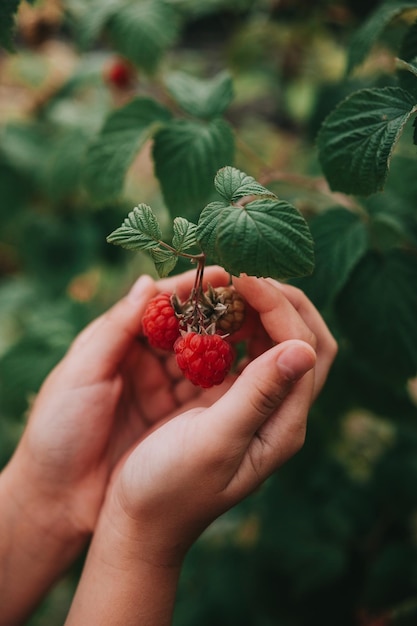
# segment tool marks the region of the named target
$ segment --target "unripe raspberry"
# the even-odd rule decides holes
[[[172,350],[175,342],[179,336],[179,322],[171,302],[171,294],[162,292],[149,301],[142,320],[143,333],[147,338],[150,345],[156,348],[167,350]]]
[[[184,333],[184,334],[176,340],[174,347],[177,362],[185,377],[194,384],[204,388],[208,388],[222,383],[230,369],[233,361],[233,349],[219,334],[203,334],[192,332]]]
[[[245,315],[245,303],[243,299],[237,291],[230,287],[217,287],[208,290],[205,295],[213,302],[216,311],[217,306],[219,315],[216,321],[216,331],[220,334],[225,334],[230,335],[238,331],[241,327],[243,323]]]

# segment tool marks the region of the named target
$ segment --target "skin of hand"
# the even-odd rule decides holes
[[[11,461],[4,471],[11,483],[20,487],[11,491],[11,497],[16,498],[22,507],[27,503],[43,502],[44,506],[33,508],[30,515],[51,516],[51,509],[61,509],[65,515],[62,526],[64,534],[71,526],[71,532],[88,536],[93,531],[111,472],[121,456],[161,419],[166,419],[187,401],[198,394],[197,389],[187,384],[183,385],[172,359],[167,361],[139,339],[142,315],[150,298],[160,291],[176,289],[179,294],[187,295],[192,287],[195,274],[193,270],[180,276],[155,283],[149,276],[142,276],[132,288],[129,294],[88,326],[76,339],[67,354],[46,379],[37,397],[21,440]],[[216,285],[226,285],[231,277],[219,267],[209,267],[205,273],[205,283],[210,282]]]
[[[161,424],[146,436],[119,465],[115,472],[104,510],[106,520],[116,520],[118,534],[147,538],[136,542],[140,558],[149,563],[167,565],[180,563],[191,544],[209,523],[254,490],[273,472],[298,451],[304,442],[308,412],[314,399],[322,387],[337,350],[336,344],[320,315],[302,292],[295,288],[272,280],[243,277],[234,280],[235,287],[247,301],[251,311],[240,337],[249,339],[249,351],[253,356],[240,375],[231,376],[221,385],[192,398],[189,409]]]
[[[12,459],[0,474],[0,500],[2,512],[0,519],[0,597],[1,604],[0,626],[12,626],[23,623],[51,586],[78,556],[93,533],[111,473],[120,458],[159,421],[181,410],[182,404],[198,394],[196,389],[183,384],[172,362],[153,352],[140,337],[142,315],[149,300],[161,288],[149,276],[142,276],[129,294],[86,328],[76,339],[65,357],[49,375],[38,394],[22,437]],[[193,286],[195,270],[163,282],[163,289],[176,289],[185,296]],[[221,285],[229,283],[229,275],[220,268],[207,268],[206,281]],[[21,584],[23,571],[26,585]]]
[[[241,374],[231,374],[222,385],[191,396],[180,412],[159,423],[120,461],[113,474],[77,591],[66,624],[70,626],[85,623],[107,626],[122,623],[126,626],[168,626],[171,622],[177,584],[183,559],[190,546],[211,521],[256,489],[267,477],[299,450],[304,441],[309,408],[322,387],[337,350],[336,344],[319,314],[300,290],[270,280],[242,277],[234,280],[235,287],[248,302],[247,319],[237,338],[247,341],[249,359]],[[164,290],[170,285],[161,280],[160,289]]]

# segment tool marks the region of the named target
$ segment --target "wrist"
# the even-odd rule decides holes
[[[38,478],[37,474],[24,460],[19,448],[8,464],[0,474],[0,500],[7,503],[7,508],[11,520],[15,519],[21,523],[25,520],[30,524],[33,534],[33,546],[36,547],[36,537],[42,537],[42,542],[38,548],[43,551],[46,543],[66,548],[71,552],[81,550],[87,542],[91,534],[88,530],[77,525],[69,511],[69,504],[65,497],[48,488],[47,482]]]
[[[118,494],[110,488],[99,518],[95,535],[95,539],[105,538],[104,542],[96,541],[94,547],[101,559],[118,567],[135,567],[138,562],[147,563],[150,567],[173,569],[180,569],[190,544],[182,540],[174,520],[169,520],[162,510],[156,516],[150,515],[146,512],[135,512],[134,516],[123,504]]]

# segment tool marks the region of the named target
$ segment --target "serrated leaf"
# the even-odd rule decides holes
[[[309,225],[314,242],[315,254],[315,269],[311,276],[294,282],[301,287],[320,310],[332,301],[344,285],[353,269],[368,249],[368,234],[366,226],[360,216],[343,208],[333,208],[315,217]]]
[[[213,188],[213,180],[218,169],[233,161],[234,153],[234,137],[230,125],[222,119],[217,119],[208,123],[183,120],[174,120],[155,134],[153,153],[155,164],[155,171],[161,185],[165,201],[170,210],[174,213],[193,217],[200,212],[202,204],[208,200]]]
[[[369,252],[356,267],[348,283],[339,296],[337,303],[337,312],[343,328],[359,352],[381,373],[388,377],[400,379],[404,383],[406,379],[417,374],[417,327],[416,322],[417,300],[417,258],[411,253],[396,249],[384,254],[377,252]]]
[[[347,73],[349,73],[357,66],[362,63],[376,42],[390,22],[408,10],[416,9],[416,2],[388,2],[383,4],[377,9],[371,15],[355,32],[350,41],[348,53]]]
[[[197,225],[182,217],[176,217],[173,222],[173,231],[172,246],[179,252],[184,251],[196,245],[197,241],[196,237]]]
[[[118,51],[148,72],[153,72],[166,49],[173,44],[177,37],[179,28],[179,21],[177,13],[172,6],[162,0],[140,0],[140,2],[130,2],[119,7],[108,22],[108,30],[115,46]]]
[[[183,110],[193,116],[203,119],[211,119],[219,116],[226,110],[233,98],[233,83],[230,74],[226,71],[221,72],[212,78],[203,80],[179,71],[170,74],[165,78],[165,83],[170,93]]]
[[[15,15],[17,12],[20,0],[1,0],[0,7],[0,46],[11,52],[15,51],[14,50],[13,36],[15,28]]]
[[[398,87],[388,87],[380,89],[365,89],[354,93],[341,103],[324,121],[318,136],[319,159],[325,175],[332,189],[360,195],[367,195],[382,189],[386,178],[393,149],[410,117],[417,109],[414,99],[410,93]]]
[[[109,199],[117,197],[121,194],[126,173],[132,161],[145,142],[160,125],[169,121],[171,114],[167,109],[151,98],[136,98],[123,107],[117,110],[108,117],[101,131],[88,150],[85,168],[85,183],[92,194],[98,199]]]
[[[162,233],[157,219],[151,208],[148,205],[140,204],[132,210],[125,219],[121,227],[112,232],[107,238],[107,242],[116,244],[131,250],[150,250],[158,246],[162,237]]]
[[[175,267],[178,260],[178,256],[172,251],[168,249],[162,248],[155,248],[150,250],[150,254],[154,262],[158,275],[162,278],[168,276]]]
[[[234,206],[219,202],[210,203],[202,212],[197,227],[197,238],[202,248],[211,259],[233,274],[246,273],[250,275],[271,277],[281,279],[308,274],[313,270],[314,263],[313,252],[313,243],[308,226],[301,214],[291,205],[284,201],[261,199],[248,203],[244,206]]]
[[[214,184],[217,191],[223,198],[229,202],[234,202],[246,196],[250,196],[255,195],[272,198],[276,198],[276,195],[260,184],[252,177],[237,169],[231,166],[226,166],[218,171],[215,178]]]

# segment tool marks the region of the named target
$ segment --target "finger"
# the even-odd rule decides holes
[[[277,282],[272,279],[268,279],[271,284],[282,292],[287,298],[308,326],[313,332],[317,340],[316,350],[318,357],[316,368],[316,389],[320,390],[325,382],[329,369],[336,356],[338,349],[337,343],[319,312],[303,291],[293,286]]]
[[[211,445],[222,454],[230,454],[230,448],[234,449],[237,455],[244,453],[254,435],[271,416],[279,409],[295,382],[301,378],[314,367],[316,360],[315,352],[308,343],[297,340],[290,340],[272,348],[250,363],[226,394],[204,413],[204,424],[208,431],[206,435],[207,445]],[[307,388],[304,392],[310,402],[313,389],[313,376],[305,376]]]
[[[175,291],[180,298],[186,298],[189,294],[194,285],[196,274],[196,269],[193,269],[182,274],[158,281],[157,286],[160,291],[174,292]],[[230,274],[219,266],[209,266],[204,269],[203,288],[207,288],[208,283],[212,284],[215,286],[224,286],[230,284]]]
[[[265,329],[274,342],[278,343],[290,339],[299,339],[308,343],[315,349],[316,343],[316,338],[313,332],[308,326],[282,291],[278,289],[266,279],[247,276],[242,276],[239,278],[234,278],[233,282],[237,290],[245,299],[258,313]]]
[[[277,469],[298,452],[304,444],[307,426],[307,420],[312,400],[312,389],[309,377],[305,376],[293,385],[279,407],[259,429],[254,435],[241,462],[227,488],[228,495],[235,500],[239,499],[256,488]]]
[[[314,397],[320,392],[327,377],[328,371],[337,351],[337,345],[318,312],[301,291],[293,287],[282,285],[270,279],[257,279],[253,277],[244,276],[233,280],[238,290],[258,312],[264,327],[268,334],[276,343],[293,338],[300,339],[309,343],[316,349],[318,360],[316,368],[315,380]]]
[[[113,376],[122,362],[128,350],[137,337],[140,331],[143,313],[150,298],[157,293],[156,284],[149,276],[143,275],[133,286],[128,295],[121,300],[84,330],[74,342],[64,360],[63,364],[67,378],[69,384],[90,384]]]

